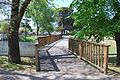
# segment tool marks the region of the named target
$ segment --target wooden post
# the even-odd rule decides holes
[[[40,71],[40,64],[39,53],[38,48],[38,44],[35,44],[35,52],[36,64],[36,71]]]
[[[82,59],[83,55],[83,42],[80,42],[79,45],[79,49],[80,59]]]
[[[100,45],[98,45],[98,65],[100,68]]]
[[[104,74],[107,74],[108,64],[108,56],[109,46],[105,46],[104,49],[104,64],[103,68],[104,70]]]

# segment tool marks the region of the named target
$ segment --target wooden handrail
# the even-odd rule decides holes
[[[104,44],[91,42],[82,40],[77,40],[70,38],[69,39],[69,49],[70,51],[79,55],[80,55],[80,59],[84,60],[93,65],[99,69],[106,74],[107,74],[108,62],[108,54],[110,45],[106,45]]]

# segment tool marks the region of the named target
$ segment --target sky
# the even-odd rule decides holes
[[[58,7],[69,7],[69,6],[72,2],[74,0],[54,0],[55,6]],[[7,16],[0,15],[0,19],[5,19]],[[33,23],[29,24],[32,25],[33,25]]]
[[[54,0],[54,2],[56,5],[56,7],[69,7],[70,3],[71,4],[73,0]]]

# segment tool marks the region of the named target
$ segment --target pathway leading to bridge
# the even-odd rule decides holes
[[[16,73],[6,72],[2,70],[0,70],[0,76],[3,78],[0,78],[0,80],[5,78],[7,78],[11,80],[17,80],[15,79],[21,80],[89,80],[87,79],[92,80],[119,80],[120,78],[117,78],[109,77],[100,72],[96,69],[88,64],[81,60],[75,55],[69,52],[68,47],[68,39],[62,39],[58,41],[57,41],[50,45],[48,45],[44,48],[40,50],[40,60],[41,70],[40,72],[30,73]],[[12,79],[13,77],[14,79]],[[6,76],[8,77],[5,77]]]

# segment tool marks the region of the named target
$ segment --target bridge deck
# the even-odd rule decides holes
[[[40,50],[40,64],[41,70],[40,72],[30,73],[13,72],[2,70],[0,68],[0,80],[120,80],[120,77],[110,77],[101,73],[96,69],[88,64],[81,60],[77,57],[69,52],[68,49],[68,39],[62,39],[58,41],[57,41],[50,45],[48,45],[44,48]]]
[[[49,78],[57,79],[57,78],[62,80],[63,79],[73,79],[71,80],[76,79],[100,79],[105,77],[105,75],[101,73],[96,69],[88,64],[81,60],[75,55],[69,52],[68,47],[68,39],[62,39],[52,44],[47,46],[40,51],[40,65],[42,73],[41,71],[40,73],[41,75],[51,77]],[[45,71],[49,71],[47,72],[45,74]]]

